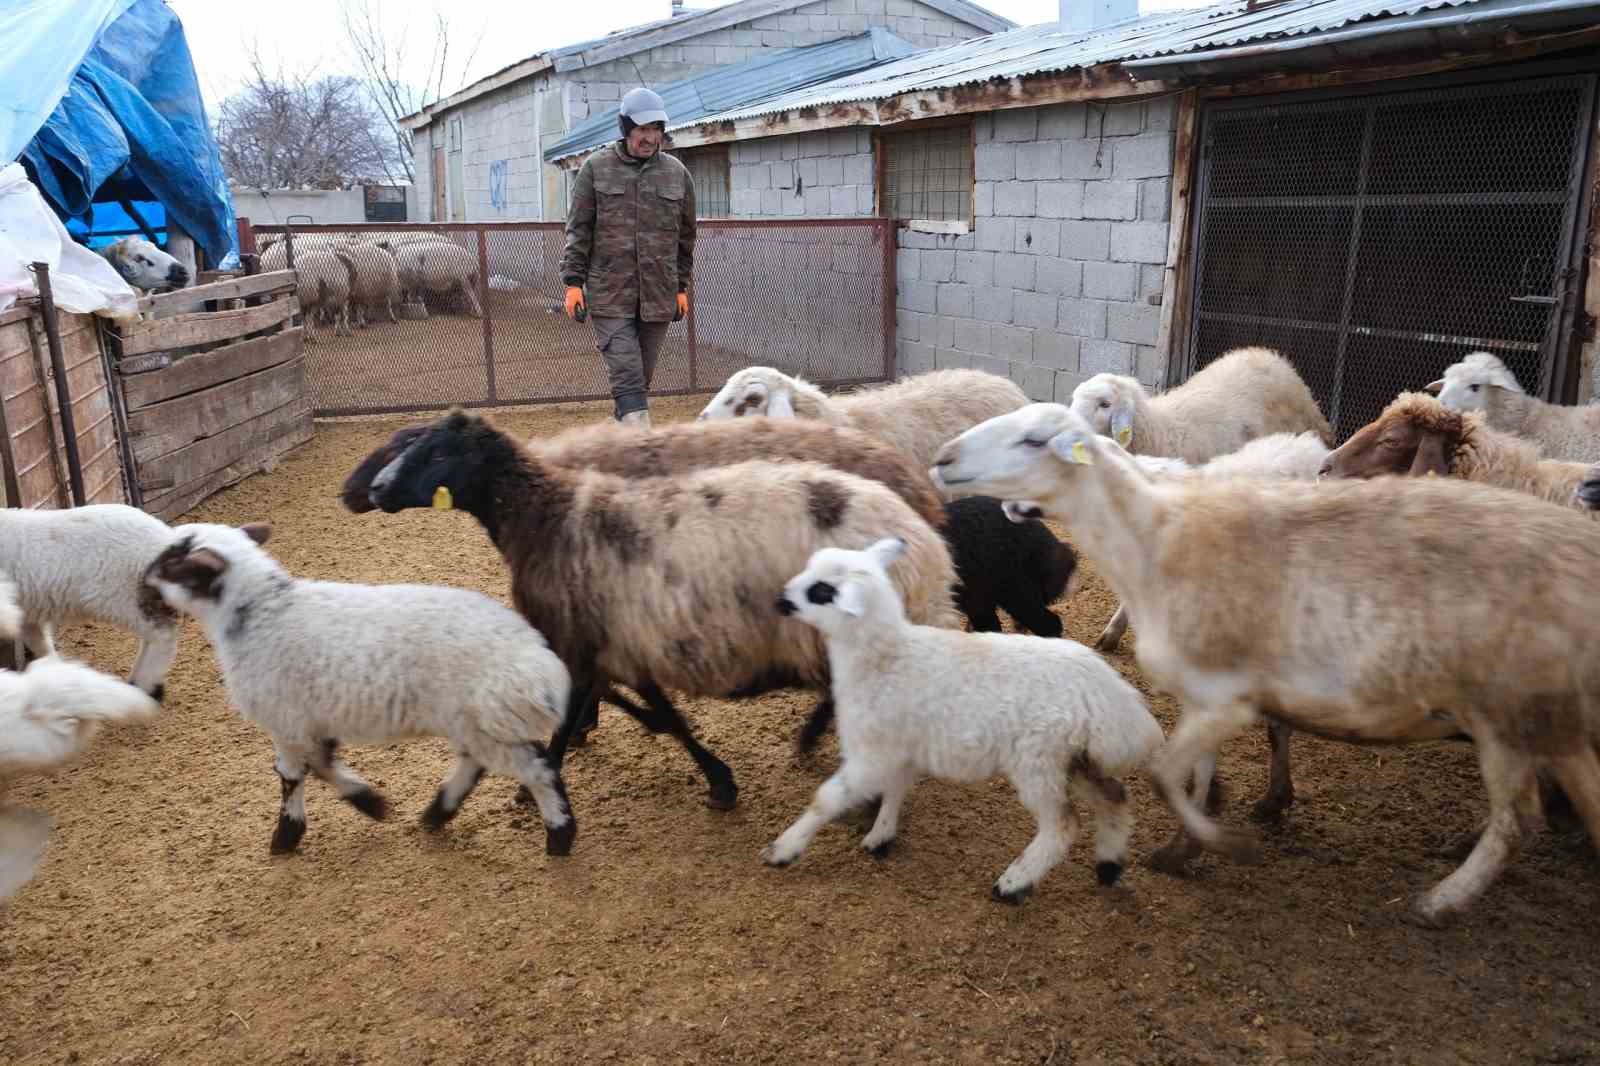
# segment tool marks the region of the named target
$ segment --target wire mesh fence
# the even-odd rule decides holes
[[[1377,416],[1398,391],[1419,389],[1468,352],[1485,349],[1499,356],[1532,394],[1563,399],[1575,293],[1570,270],[1595,78],[1588,73],[1421,89],[1213,104],[1203,113],[1193,291],[1186,364],[1191,374],[1231,348],[1258,343],[1279,349],[1305,378],[1341,441]]]
[[[306,348],[307,381],[316,415],[337,415],[609,398],[609,386],[590,323],[574,323],[563,312],[564,286],[557,272],[565,238],[561,223],[366,224],[254,227],[262,269],[282,268],[293,246],[305,304],[313,302],[314,272],[339,265],[349,279],[348,325],[310,309],[316,338]],[[892,377],[894,283],[892,223],[868,219],[703,220],[699,223],[688,317],[671,325],[651,383],[653,396],[713,391],[735,370],[754,364],[774,366],[826,386],[878,381]]]

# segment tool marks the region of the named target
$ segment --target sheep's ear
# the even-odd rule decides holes
[[[212,596],[216,581],[227,568],[227,561],[210,548],[201,548],[190,552],[181,559],[165,567],[161,575],[163,579],[186,588],[193,594],[201,596]]]
[[[1043,509],[1036,501],[1028,500],[1005,500],[1002,505],[1002,511],[1009,521],[1016,524],[1023,524],[1043,517]]]
[[[1449,462],[1445,449],[1445,434],[1435,430],[1425,430],[1420,434],[1417,450],[1408,475],[1415,477],[1431,475],[1449,476]]]
[[[881,568],[886,569],[907,550],[907,542],[899,536],[882,538],[865,550]]]
[[[1110,434],[1117,444],[1125,448],[1129,445],[1133,434],[1133,411],[1125,405],[1119,405],[1114,411],[1110,420]]]
[[[767,409],[767,417],[780,418],[792,418],[796,417],[788,389],[769,390]]]
[[[271,524],[267,522],[251,522],[238,527],[258,545],[264,545],[271,536]]]
[[[1438,395],[1445,385],[1444,379],[1440,378],[1424,386],[1424,390],[1434,395]]]
[[[851,617],[859,617],[863,614],[865,606],[865,582],[860,578],[853,578],[844,582],[833,602],[840,611]]]
[[[1089,445],[1083,436],[1071,430],[1064,430],[1050,439],[1049,448],[1058,458],[1067,463],[1089,465],[1093,463]]]

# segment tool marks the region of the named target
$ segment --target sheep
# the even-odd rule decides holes
[[[334,335],[352,335],[348,318],[348,305],[350,294],[351,265],[332,251],[314,250],[299,254],[296,259],[297,295],[303,315],[308,342],[316,342],[315,321],[319,314],[327,315],[334,323]]]
[[[1286,359],[1268,348],[1246,347],[1227,352],[1176,388],[1150,397],[1134,377],[1101,372],[1075,387],[1070,407],[1102,434],[1114,438],[1131,453],[1175,457],[1195,465],[1238,449],[1252,439],[1279,432],[1313,432],[1331,447],[1334,434],[1306,384]]]
[[[558,764],[590,692],[606,692],[611,680],[631,687],[646,700],[647,709],[613,699],[648,730],[673,734],[694,759],[708,782],[708,804],[721,810],[735,806],[737,789],[729,767],[701,746],[662,690],[670,687],[695,695],[736,698],[787,686],[821,687],[827,680],[827,660],[819,637],[802,625],[774,618],[770,589],[778,588],[820,546],[862,547],[881,531],[906,537],[909,548],[895,575],[913,621],[954,628],[954,567],[942,538],[897,495],[880,483],[812,462],[755,460],[654,478],[627,479],[597,471],[556,466],[476,416],[457,410],[438,421],[371,479],[371,499],[385,513],[431,505],[464,509],[481,523],[512,571],[512,599],[528,620],[548,636],[574,677],[574,699],[550,748]]]
[[[393,249],[401,290],[409,296],[419,300],[423,294],[447,298],[458,291],[471,316],[482,317],[482,308],[478,297],[479,267],[477,256],[450,241],[434,241],[397,244]]]
[[[325,234],[296,234],[293,240],[293,250],[295,254],[295,266],[299,266],[301,257],[312,251],[333,251],[343,244],[337,236]],[[288,269],[288,242],[275,235],[271,237],[273,243],[261,245],[259,268],[262,272],[267,272]]]
[[[352,275],[349,301],[357,327],[364,328],[367,324],[366,312],[369,308],[385,312],[390,322],[399,322],[393,306],[401,300],[399,277],[395,258],[388,250],[363,241],[353,241],[340,247],[339,254],[349,263]]]
[[[1063,624],[1048,606],[1065,593],[1072,594],[1081,579],[1075,553],[1039,520],[1009,520],[997,498],[974,496],[946,502],[943,534],[950,547],[959,582],[955,592],[957,605],[976,632],[997,632],[1002,629],[996,608],[1004,609],[1021,629],[1042,637],[1061,637]]]
[[[1489,427],[1534,441],[1546,458],[1590,463],[1600,457],[1600,405],[1557,405],[1529,395],[1501,360],[1487,351],[1474,351],[1446,369],[1442,377],[1425,386],[1425,390],[1436,395],[1447,408],[1459,411],[1482,411]]]
[[[1523,492],[1562,506],[1581,507],[1576,492],[1591,468],[1587,464],[1541,458],[1537,446],[1526,439],[1492,429],[1481,411],[1455,411],[1427,393],[1405,392],[1389,403],[1377,419],[1355,433],[1340,447],[1327,455],[1318,476],[1367,478],[1383,474],[1437,475],[1488,484]]]
[[[1574,490],[1575,502],[1591,513],[1600,510],[1600,463],[1596,463],[1589,470],[1584,479]]]
[[[1152,685],[1175,694],[1183,708],[1179,723],[1150,768],[1157,791],[1181,820],[1178,836],[1150,860],[1157,868],[1175,871],[1202,848],[1252,859],[1255,843],[1245,834],[1218,826],[1196,805],[1218,746],[1262,715],[1329,739],[1382,744],[1448,739],[1464,731],[1476,746],[1490,802],[1490,817],[1472,853],[1456,871],[1415,900],[1408,917],[1421,925],[1440,926],[1478,899],[1540,816],[1536,771],[1551,768],[1600,844],[1600,763],[1593,746],[1600,729],[1600,620],[1588,598],[1588,578],[1600,570],[1600,539],[1581,515],[1524,494],[1449,478],[1390,478],[1312,483],[1244,479],[1155,482],[1103,440],[1089,422],[1061,404],[1036,404],[969,430],[942,449],[932,475],[945,491],[1037,500],[1061,520],[1139,620],[1138,663]],[[1184,793],[1183,778],[1193,774],[1195,793]]]
[[[83,664],[52,654],[31,662],[23,672],[0,670],[0,781],[57,767],[83,751],[105,722],[150,717],[159,709],[155,700],[137,688]],[[0,900],[11,896],[32,879],[42,861],[52,820],[44,813],[0,802]],[[0,637],[15,639],[26,619],[14,581],[0,574]]]
[[[972,369],[943,369],[912,376],[890,384],[830,397],[808,381],[765,366],[752,366],[734,373],[699,414],[698,419],[707,421],[761,415],[777,418],[817,419],[836,426],[851,426],[896,446],[925,469],[940,445],[952,435],[991,416],[1013,410],[1029,402],[1025,393],[1007,377]]]
[[[186,266],[152,242],[142,237],[128,236],[102,247],[99,252],[129,285],[147,292],[161,292],[185,288],[190,283],[190,272]]]
[[[0,566],[15,583],[22,616],[21,637],[30,654],[42,657],[55,654],[52,627],[82,618],[105,622],[133,632],[140,642],[128,681],[158,701],[164,699],[164,680],[177,654],[179,623],[176,614],[141,584],[144,567],[171,542],[171,526],[140,509],[121,504],[95,504],[65,509],[39,510],[16,508],[0,509]]]
[[[874,824],[860,845],[876,858],[885,856],[896,836],[899,810],[909,789],[922,774],[971,783],[1004,773],[1038,823],[1037,835],[991,887],[992,899],[1018,904],[1065,855],[1079,830],[1068,789],[1091,807],[1096,819],[1096,875],[1100,885],[1114,885],[1122,873],[1134,816],[1121,777],[1147,760],[1163,741],[1162,730],[1136,690],[1102,659],[1077,642],[1016,634],[947,632],[909,622],[885,571],[907,547],[899,537],[887,537],[858,552],[828,547],[813,554],[804,570],[786,583],[778,602],[779,612],[816,628],[825,638],[834,688],[843,761],[838,771],[818,788],[808,809],[762,852],[769,865],[785,866],[797,860],[819,828],[871,796],[883,797]]]
[[[262,547],[270,537],[270,524],[190,523],[174,527],[172,544],[150,563],[144,581],[173,608],[198,619],[213,646],[229,697],[244,718],[265,729],[272,738],[283,797],[269,851],[276,855],[296,850],[306,830],[304,787],[307,770],[336,788],[342,799],[376,821],[388,816],[385,798],[335,756],[340,743],[382,743],[421,735],[446,738],[457,751],[454,767],[421,817],[423,828],[436,832],[452,819],[486,770],[515,777],[532,793],[546,828],[546,853],[568,855],[578,830],[560,776],[539,739],[558,726],[570,692],[571,677],[544,638],[513,610],[475,590],[416,584],[367,585],[295,578]]]

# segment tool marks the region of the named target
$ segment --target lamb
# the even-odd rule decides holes
[[[1600,620],[1588,596],[1588,578],[1600,570],[1600,541],[1582,516],[1524,494],[1447,478],[1258,483],[1250,479],[1157,483],[1105,442],[1085,419],[1061,404],[1036,404],[976,427],[946,445],[933,474],[946,491],[1038,500],[1058,516],[1140,621],[1139,664],[1152,684],[1173,693],[1184,706],[1180,721],[1150,769],[1158,792],[1182,821],[1179,835],[1151,860],[1160,869],[1175,870],[1203,847],[1248,860],[1255,850],[1247,835],[1218,826],[1196,805],[1207,783],[1202,772],[1222,743],[1262,715],[1331,739],[1382,744],[1446,739],[1464,731],[1476,745],[1491,806],[1487,825],[1465,863],[1413,903],[1412,920],[1434,926],[1471,907],[1539,819],[1538,769],[1550,768],[1600,844]],[[1181,786],[1193,774],[1194,795]]]
[[[1021,629],[1042,637],[1061,637],[1063,623],[1048,606],[1064,594],[1075,590],[1081,576],[1076,568],[1076,554],[1039,520],[1007,518],[998,498],[974,495],[946,503],[943,533],[951,551],[958,577],[956,603],[976,632],[997,632],[1002,629],[996,608],[1004,609]]]
[[[1443,376],[1425,386],[1426,391],[1436,394],[1443,405],[1456,411],[1482,411],[1489,427],[1534,441],[1546,458],[1590,463],[1600,457],[1600,405],[1592,404],[1571,406],[1552,404],[1529,395],[1501,360],[1487,351],[1474,351],[1445,370]]]
[[[550,748],[558,765],[589,692],[606,692],[611,681],[631,687],[645,699],[647,709],[614,700],[651,732],[670,732],[685,747],[708,781],[708,804],[721,810],[735,806],[737,789],[729,767],[701,746],[662,690],[669,687],[697,695],[736,698],[787,686],[821,687],[827,680],[827,661],[819,637],[803,625],[774,618],[770,589],[779,588],[818,547],[862,547],[881,532],[906,537],[909,551],[894,573],[913,621],[954,627],[954,568],[942,538],[898,496],[880,483],[812,462],[755,460],[654,478],[626,479],[597,471],[556,466],[478,417],[457,410],[435,423],[371,480],[371,500],[387,513],[429,505],[464,509],[481,523],[511,569],[513,601],[526,618],[547,636],[573,675],[573,702]]]
[[[314,322],[320,313],[334,322],[334,335],[351,335],[348,317],[351,269],[347,261],[331,251],[315,250],[300,253],[296,258],[297,294],[304,319],[308,342],[316,342]]]
[[[1523,492],[1562,506],[1582,507],[1576,493],[1591,468],[1588,464],[1541,458],[1537,447],[1530,441],[1490,428],[1482,412],[1452,410],[1427,393],[1405,392],[1392,401],[1377,418],[1328,455],[1319,472],[1319,476],[1367,478],[1384,474],[1437,475],[1488,484]]]
[[[143,568],[171,542],[171,526],[137,508],[120,504],[96,504],[67,509],[37,510],[14,508],[0,510],[0,569],[12,576],[23,617],[21,636],[30,654],[43,657],[55,654],[52,627],[82,618],[105,622],[133,632],[140,642],[128,682],[158,701],[163,698],[165,677],[177,655],[178,616],[142,584]]]
[[[186,266],[152,242],[142,237],[128,236],[102,247],[100,253],[129,285],[147,292],[162,292],[187,287],[190,281],[190,272]]]
[[[777,604],[780,612],[817,628],[826,642],[838,713],[843,764],[817,791],[809,808],[762,852],[765,863],[781,867],[796,861],[819,828],[871,796],[882,795],[881,807],[861,846],[875,857],[885,857],[896,836],[899,812],[907,792],[921,774],[973,783],[1003,772],[1038,823],[1037,835],[991,887],[992,899],[1018,904],[1066,854],[1078,832],[1068,790],[1090,805],[1096,820],[1096,874],[1100,885],[1112,885],[1120,878],[1134,821],[1121,777],[1147,760],[1163,741],[1162,730],[1136,690],[1096,654],[1076,642],[1013,634],[953,632],[910,623],[885,571],[907,547],[898,537],[887,537],[860,551],[825,548],[811,555],[805,570],[787,582]]]
[[[400,287],[405,294],[418,299],[425,295],[447,298],[458,292],[472,317],[482,317],[482,309],[478,295],[480,277],[478,259],[474,254],[454,243],[440,240],[399,244],[392,250],[396,260]]]
[[[159,710],[156,701],[135,687],[85,665],[52,654],[34,661],[22,672],[0,671],[0,780],[51,770],[83,752],[105,722],[149,717]],[[0,802],[0,900],[12,896],[33,878],[43,858],[51,823],[48,814]],[[15,639],[25,622],[15,583],[0,574],[0,638]]]
[[[231,702],[272,737],[282,792],[279,818],[269,847],[274,855],[296,850],[306,829],[304,789],[307,770],[335,787],[343,800],[377,821],[387,817],[387,801],[335,755],[340,743],[381,743],[417,736],[442,736],[456,748],[456,763],[420,820],[432,832],[451,820],[486,770],[515,777],[532,793],[545,825],[547,854],[567,855],[578,832],[559,773],[539,740],[558,725],[570,693],[570,675],[544,639],[516,612],[482,593],[449,587],[411,584],[365,585],[294,578],[262,547],[270,537],[270,525],[194,523],[175,527],[173,543],[150,563],[144,582],[172,607],[198,619],[214,648]]]
[[[1280,432],[1313,432],[1331,447],[1334,433],[1305,383],[1287,360],[1268,348],[1248,347],[1229,351],[1193,375],[1180,386],[1152,397],[1134,377],[1101,372],[1076,386],[1070,407],[1103,435],[1110,436],[1132,453],[1174,457],[1195,465],[1236,450],[1254,438]]]
[[[774,418],[816,419],[837,426],[852,426],[897,447],[925,469],[940,445],[951,436],[991,416],[1015,410],[1029,401],[1022,389],[1006,377],[971,369],[935,370],[889,384],[831,398],[810,382],[766,366],[753,366],[734,373],[698,416],[702,420],[719,420],[764,414]]]
[[[1590,512],[1600,511],[1600,463],[1596,463],[1589,470],[1584,479],[1574,491],[1575,502]]]
[[[357,328],[366,328],[368,309],[385,312],[390,323],[399,322],[393,307],[402,300],[396,260],[390,252],[373,244],[362,241],[353,241],[338,249],[338,255],[348,263],[351,275],[349,303]]]

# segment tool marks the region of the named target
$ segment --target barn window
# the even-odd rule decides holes
[[[673,155],[681,161],[690,172],[695,193],[697,218],[723,218],[731,215],[729,167],[729,155],[726,145],[713,145],[673,151]]]
[[[881,134],[878,145],[883,156],[880,214],[890,218],[909,220],[971,220],[974,183],[972,131],[971,123]]]

